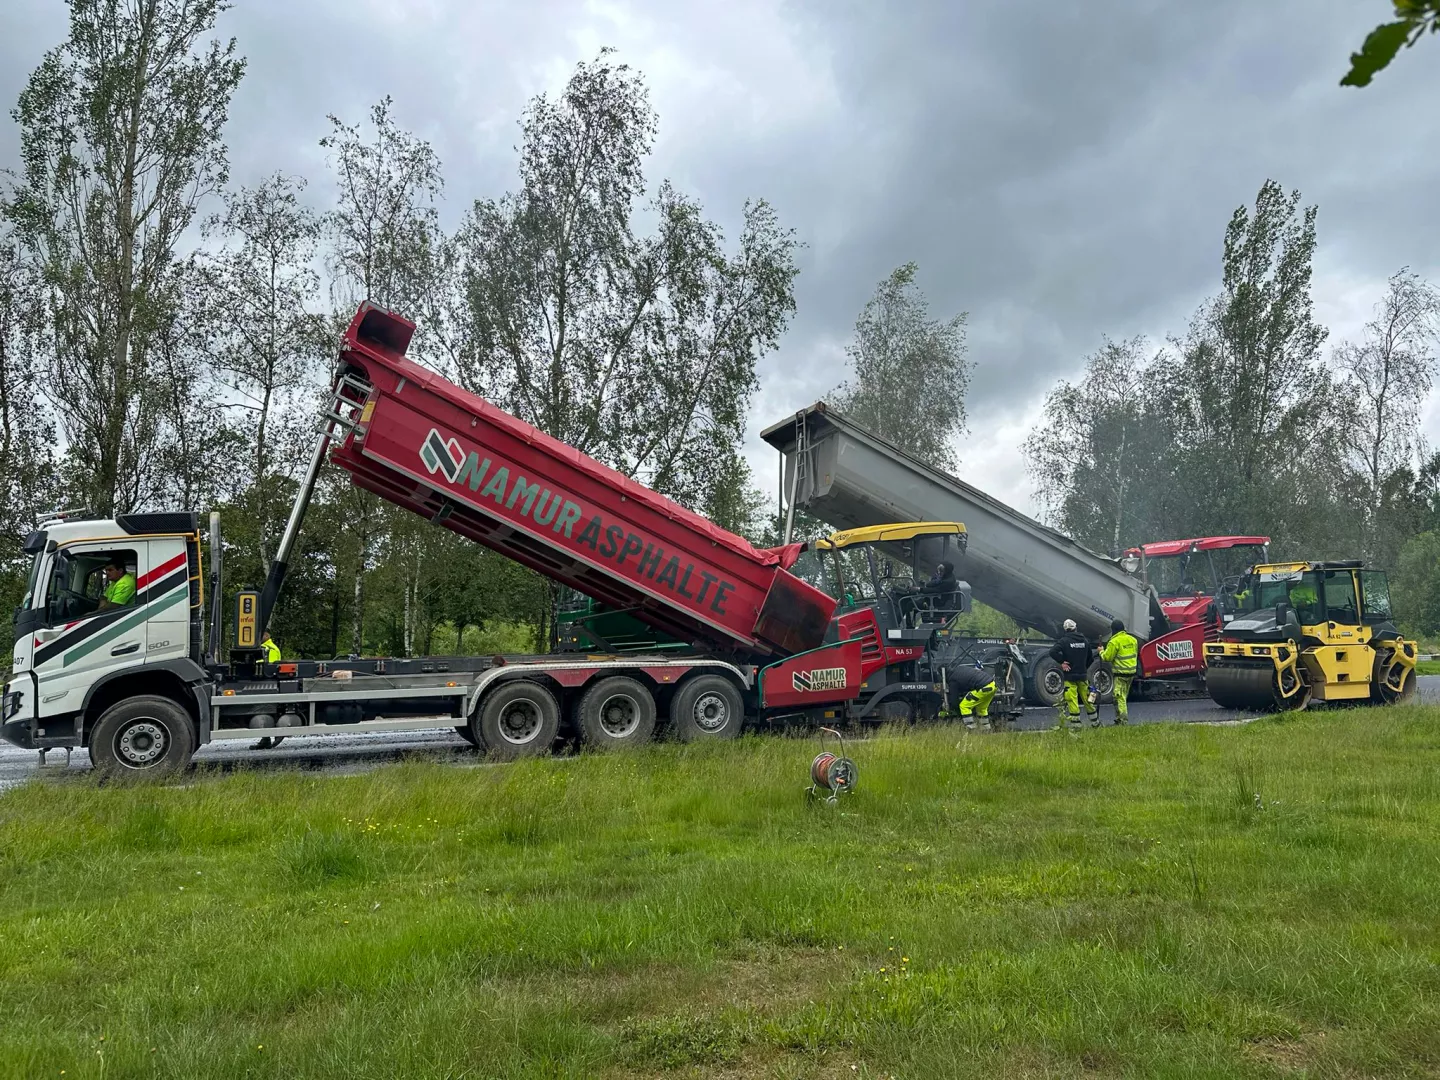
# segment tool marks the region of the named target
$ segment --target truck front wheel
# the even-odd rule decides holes
[[[196,734],[193,720],[184,708],[168,698],[145,696],[123,700],[105,711],[91,733],[89,750],[93,766],[102,777],[107,779],[162,778],[181,772],[189,762],[196,748]]]
[[[701,675],[684,682],[675,694],[671,704],[671,718],[676,737],[682,741],[689,742],[705,739],[733,739],[739,735],[744,722],[744,702],[738,689],[726,678],[716,675]]]
[[[486,695],[478,710],[478,746],[497,760],[507,761],[548,752],[556,737],[559,723],[559,707],[554,696],[543,686],[527,680],[516,680],[501,684]]]

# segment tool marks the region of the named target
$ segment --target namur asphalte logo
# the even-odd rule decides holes
[[[846,685],[846,667],[835,667],[792,672],[792,689],[798,693],[838,690],[843,690]]]
[[[446,440],[436,429],[432,428],[420,450],[420,457],[430,474],[442,473],[449,482],[455,483],[466,458],[457,440],[453,438]]]

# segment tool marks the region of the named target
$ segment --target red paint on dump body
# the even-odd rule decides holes
[[[359,376],[371,385],[358,425],[332,452],[332,461],[352,474],[353,482],[606,604],[632,608],[658,629],[738,658],[762,660],[818,647],[836,604],[830,597],[787,572],[802,548],[760,549],[404,357],[415,324],[366,303],[347,329],[342,348],[342,370]]]

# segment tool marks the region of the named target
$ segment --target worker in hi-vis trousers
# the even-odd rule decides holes
[[[1062,626],[1063,633],[1049,652],[1050,657],[1060,664],[1064,680],[1064,694],[1059,706],[1061,713],[1056,725],[1057,729],[1064,728],[1067,716],[1072,729],[1081,728],[1080,713],[1082,703],[1092,726],[1099,727],[1098,707],[1089,700],[1088,672],[1095,655],[1088,640],[1078,630],[1074,620],[1066,619]]]
[[[946,672],[950,702],[959,701],[958,711],[966,729],[974,729],[977,719],[986,724],[989,720],[989,707],[996,693],[995,675],[987,669],[977,666],[957,665]]]
[[[1123,621],[1117,618],[1111,624],[1112,634],[1100,653],[1101,660],[1110,664],[1113,678],[1113,694],[1117,724],[1128,724],[1127,702],[1131,684],[1137,673],[1138,659],[1138,640],[1126,631]]]

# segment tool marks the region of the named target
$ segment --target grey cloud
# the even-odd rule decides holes
[[[326,197],[321,137],[327,111],[358,120],[378,97],[391,93],[402,121],[433,141],[446,164],[448,221],[477,196],[498,194],[514,182],[515,121],[531,93],[558,85],[573,64],[608,42],[651,77],[662,131],[650,178],[672,177],[733,231],[745,197],[766,196],[808,244],[798,285],[799,312],[779,353],[764,362],[752,430],[808,402],[843,379],[841,347],[873,284],[897,264],[916,259],[935,315],[967,310],[976,371],[965,460],[1013,496],[1023,487],[1014,439],[1054,379],[1071,374],[1103,337],[1182,330],[1193,308],[1218,285],[1221,230],[1230,213],[1271,176],[1321,205],[1317,297],[1323,312],[1327,288],[1382,279],[1403,263],[1440,277],[1440,219],[1431,211],[1440,170],[1440,119],[1432,109],[1440,44],[1424,41],[1362,92],[1337,86],[1347,57],[1385,8],[1343,0],[1219,0],[1190,4],[1144,0],[1034,6],[1008,0],[873,2],[854,0],[734,0],[726,4],[540,2],[248,0],[227,13],[221,31],[236,36],[252,67],[234,105],[229,136],[236,180],[251,181],[278,168],[308,176],[317,203]],[[50,0],[19,0],[0,19],[0,97],[12,102],[32,66],[65,33],[64,8]],[[0,164],[13,164],[17,139],[11,123],[0,125]],[[752,438],[755,463],[772,468]]]

